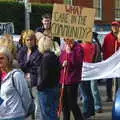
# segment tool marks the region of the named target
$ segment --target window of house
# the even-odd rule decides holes
[[[115,0],[115,20],[120,20],[120,0]]]
[[[68,4],[72,5],[72,1],[74,0],[64,0],[65,5],[66,4]]]
[[[93,0],[93,8],[97,9],[96,10],[96,18],[94,19],[98,20],[102,20],[102,0]]]

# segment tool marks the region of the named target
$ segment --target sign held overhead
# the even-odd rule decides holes
[[[67,5],[63,4],[54,4],[52,16],[52,32],[53,36],[65,38],[69,38],[77,40],[87,41],[91,41],[92,37],[92,30],[94,23],[95,13],[95,9],[90,8],[86,8],[78,6]]]

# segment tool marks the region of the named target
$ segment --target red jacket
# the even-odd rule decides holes
[[[114,52],[118,49],[119,45],[119,42],[116,47],[115,49],[115,42],[117,39],[117,38],[112,32],[107,35],[106,36],[104,39],[103,46],[102,45],[103,56],[103,60],[105,60],[113,54],[114,54]],[[116,48],[117,48],[117,49],[116,50]]]
[[[82,48],[83,46],[84,52],[84,62],[89,62],[89,63],[93,62],[94,59],[96,55],[97,51],[97,49],[95,48],[97,48],[96,44],[92,43],[81,43]]]
[[[64,73],[64,68],[61,69],[60,74],[60,84],[64,83],[66,85],[71,85],[75,83],[79,83],[81,79],[82,68],[83,60],[84,54],[83,56],[84,52],[83,54],[83,49],[80,45],[80,44],[75,42],[74,47],[73,45],[72,52],[68,54],[67,54],[65,50],[61,52],[60,59],[59,59],[61,64],[61,66],[66,59],[67,59],[68,63],[67,67],[66,68],[66,73]]]

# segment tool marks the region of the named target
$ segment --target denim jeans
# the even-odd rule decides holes
[[[35,120],[39,120],[40,116],[39,118],[40,114],[40,108],[39,103],[38,96],[37,92],[38,94],[37,89],[36,87],[32,87],[32,94],[34,98],[35,108],[34,118]]]
[[[0,119],[1,120],[25,120],[25,118],[23,117],[19,117],[15,118],[11,118],[5,119]]]
[[[82,90],[82,94],[84,98],[83,99],[83,113],[87,113],[89,115],[94,115],[95,113],[94,105],[94,101],[91,90],[90,81],[85,81],[81,82],[80,86]]]
[[[92,80],[91,83],[91,87],[92,93],[94,100],[94,104],[95,110],[102,109],[101,97],[100,96],[99,90],[97,85],[97,81],[96,80]]]
[[[38,97],[40,106],[41,118],[40,120],[58,120],[57,114],[58,102],[58,87],[54,88],[47,88],[42,91],[38,91]]]

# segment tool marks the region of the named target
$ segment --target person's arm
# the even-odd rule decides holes
[[[36,69],[40,66],[42,55],[43,54],[40,54],[37,50],[35,54],[34,52],[34,55],[31,56],[28,62],[29,62],[29,66],[32,71],[30,72],[36,72]]]
[[[31,69],[36,69],[40,64],[41,57],[42,55],[37,51],[31,55],[29,60],[27,61],[28,60],[24,60],[25,53],[23,52],[25,51],[19,51],[18,56],[18,62],[20,66],[20,67],[25,73],[30,72]],[[34,70],[32,70],[33,71],[34,73]],[[24,54],[23,55],[23,53],[24,53]],[[35,72],[36,72],[37,71],[35,71]]]
[[[17,58],[20,68],[26,73],[27,73],[30,65],[30,62],[24,59],[26,53],[25,52],[22,48],[18,53]]]

